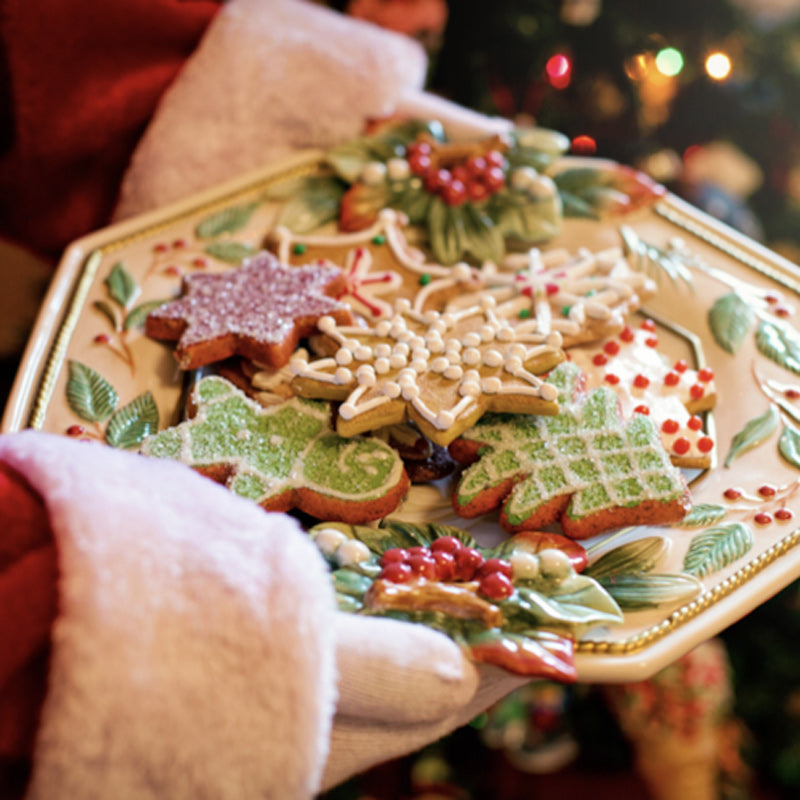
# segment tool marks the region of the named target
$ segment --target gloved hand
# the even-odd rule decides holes
[[[286,515],[268,513],[180,465],[28,430],[0,437],[0,461],[12,469],[8,498],[24,490],[34,533],[2,539],[13,565],[1,573],[0,589],[9,603],[25,609],[33,638],[16,649],[23,655],[0,660],[10,675],[42,648],[55,608],[55,556],[43,523],[45,509],[58,554],[58,611],[50,636],[52,647],[46,696],[38,729],[29,797],[82,799],[102,790],[105,796],[171,798],[267,796],[304,799],[370,766],[415,749],[451,731],[524,681],[493,667],[475,668],[448,637],[416,624],[344,615],[336,610],[328,568],[308,536]],[[21,586],[7,579],[40,552],[44,563]],[[13,642],[15,615],[0,617],[0,638]],[[36,704],[28,703],[27,728],[36,726]],[[18,721],[9,705],[1,706],[3,720]],[[18,472],[42,498],[43,506],[16,476]],[[4,502],[0,515],[23,504]]]

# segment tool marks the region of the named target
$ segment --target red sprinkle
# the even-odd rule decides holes
[[[679,424],[676,420],[670,419],[666,419],[662,424],[661,428],[664,433],[671,434],[676,433],[679,429]]]
[[[658,337],[654,336],[653,337],[649,337],[645,340],[645,344],[649,347],[654,348],[658,347],[659,341]]]
[[[545,286],[545,290],[548,295],[554,295],[558,293],[560,289],[558,284],[551,283],[547,283]]]
[[[707,367],[701,368],[698,373],[698,379],[705,383],[712,381],[714,378],[714,373],[712,369]]]
[[[677,372],[671,371],[665,375],[664,380],[664,384],[668,386],[676,386],[680,381],[680,376]]]
[[[767,525],[771,523],[772,519],[771,515],[765,512],[760,512],[754,515],[754,521],[760,525]]]
[[[723,493],[724,497],[729,500],[736,500],[742,497],[743,493],[741,489],[735,488],[727,488]]]
[[[682,359],[678,359],[673,366],[673,368],[676,372],[681,373],[685,372],[688,368],[688,365],[686,361]]]
[[[783,507],[776,510],[774,515],[777,520],[784,522],[793,519],[793,512],[785,507]]]
[[[673,451],[679,455],[685,455],[689,450],[691,446],[690,442],[687,438],[683,437],[679,437],[673,444]]]
[[[634,333],[632,329],[629,325],[626,325],[620,333],[619,337],[623,342],[629,343],[634,340]]]
[[[608,357],[603,353],[598,353],[593,356],[592,362],[596,366],[604,366],[608,361]]]
[[[633,410],[634,412],[646,415],[650,415],[650,408],[645,405],[637,405]]]
[[[704,436],[698,439],[697,446],[700,452],[707,453],[714,449],[714,443],[712,439],[708,436]]]
[[[620,349],[619,344],[615,341],[609,341],[604,344],[603,349],[608,355],[614,356],[618,354]]]
[[[656,326],[654,321],[650,319],[646,319],[641,322],[640,328],[650,331],[656,331]]]
[[[644,389],[648,387],[650,383],[650,379],[644,375],[640,374],[637,374],[634,379],[633,383],[635,387],[640,389]]]
[[[693,431],[697,431],[701,430],[703,423],[701,418],[697,416],[691,416],[687,423],[687,427]]]
[[[705,392],[704,387],[699,384],[695,384],[690,387],[689,393],[691,397],[696,400],[698,400],[702,398]]]
[[[620,377],[615,374],[609,373],[605,375],[604,381],[612,385],[617,385],[620,381]]]
[[[773,497],[777,494],[777,490],[774,486],[767,484],[763,485],[757,490],[759,495],[763,497]]]

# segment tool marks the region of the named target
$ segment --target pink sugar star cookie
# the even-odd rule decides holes
[[[333,298],[341,292],[344,280],[341,271],[331,266],[315,265],[292,267],[283,264],[271,253],[263,252],[244,262],[239,268],[216,274],[192,274],[183,279],[183,296],[152,311],[147,318],[146,333],[153,338],[178,342],[175,355],[181,368],[188,371],[238,354],[275,368],[287,364],[300,339],[314,332],[318,318],[328,316],[343,324],[351,324],[353,320],[349,307]]]

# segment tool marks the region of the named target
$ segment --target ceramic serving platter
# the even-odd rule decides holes
[[[609,552],[640,540],[658,542],[658,558],[640,569],[622,624],[592,628],[576,646],[577,674],[582,681],[626,681],[644,678],[744,616],[800,575],[800,318],[797,311],[800,271],[793,265],[667,193],[625,215],[593,219],[566,219],[557,238],[541,247],[596,250],[621,244],[634,251],[630,261],[656,281],[658,291],[630,323],[652,320],[667,358],[713,372],[718,397],[714,410],[702,415],[703,431],[715,444],[710,468],[687,471],[695,510],[678,526],[638,526],[584,540],[592,564]],[[318,169],[321,155],[313,151],[168,208],[108,228],[75,242],[66,252],[45,299],[1,423],[6,432],[30,427],[69,436],[100,439],[117,446],[135,445],[137,425],[146,424],[162,429],[181,420],[187,383],[167,345],[145,337],[141,325],[149,309],[177,295],[182,275],[229,269],[243,257],[261,248],[281,207],[273,188]],[[416,523],[437,522],[461,527],[487,548],[504,537],[494,514],[466,521],[455,516],[450,503],[448,478],[432,484],[415,486],[392,518]],[[75,386],[98,377],[112,390],[110,414],[97,421],[76,412]]]

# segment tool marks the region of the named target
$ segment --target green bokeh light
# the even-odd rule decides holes
[[[680,73],[684,65],[684,61],[681,52],[674,48],[669,47],[661,50],[657,53],[655,61],[656,66],[659,71],[666,76],[671,77],[675,76]]]

